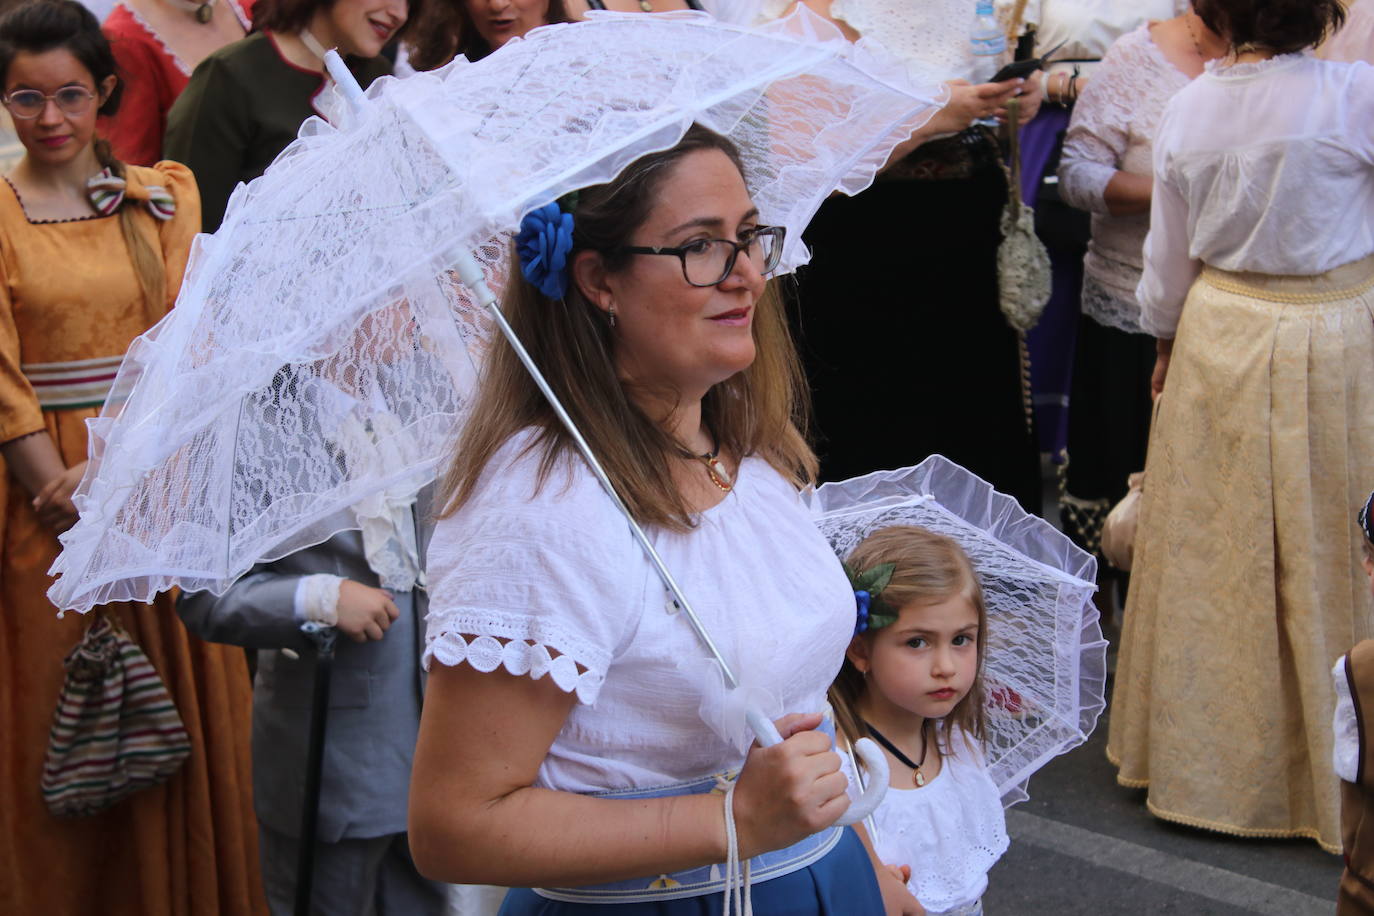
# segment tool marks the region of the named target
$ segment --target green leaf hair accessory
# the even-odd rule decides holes
[[[842,566],[854,591],[856,600],[856,621],[854,636],[871,629],[881,628],[896,622],[898,613],[880,598],[880,594],[889,584],[895,569],[895,563],[882,563],[862,572],[858,572],[846,562],[842,561]]]

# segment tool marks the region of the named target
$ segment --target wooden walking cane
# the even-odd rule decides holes
[[[335,644],[337,633],[336,628],[311,621],[302,625],[301,629],[316,648],[316,669],[314,681],[304,796],[299,842],[294,916],[310,916],[312,897],[322,770]]]

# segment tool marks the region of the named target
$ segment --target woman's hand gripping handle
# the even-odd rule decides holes
[[[852,802],[844,812],[832,823],[841,826],[848,826],[861,822],[872,814],[884,796],[889,782],[889,769],[886,757],[872,740],[863,737],[855,745],[855,750],[866,768],[868,776],[867,785],[858,799]],[[746,719],[761,748],[769,748],[782,744],[784,739],[778,728],[755,706],[746,711]],[[789,721],[799,718],[790,716],[778,721],[790,724],[799,731],[815,729],[819,722],[819,716],[813,725],[797,727],[798,723]]]

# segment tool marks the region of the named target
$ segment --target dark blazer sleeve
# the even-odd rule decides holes
[[[294,614],[295,591],[303,575],[283,573],[264,567],[251,571],[218,597],[207,591],[181,594],[177,603],[178,612],[189,631],[208,641],[259,649],[293,648],[302,652],[310,647]]]
[[[251,92],[236,77],[230,64],[217,55],[210,55],[197,66],[187,86],[168,112],[163,156],[190,167],[201,192],[203,230],[211,234],[218,228],[232,192],[240,180],[254,135]]]

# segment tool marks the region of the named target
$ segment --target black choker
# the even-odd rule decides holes
[[[678,443],[677,448],[682,457],[700,461],[704,464],[711,482],[719,489],[727,493],[733,489],[733,480],[719,458],[719,440],[711,433],[712,440],[716,443],[714,449],[705,453],[695,453]]]

